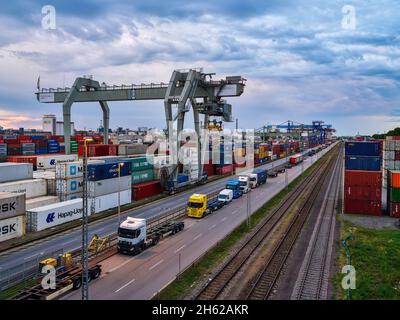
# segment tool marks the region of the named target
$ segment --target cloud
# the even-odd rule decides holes
[[[273,3],[256,1],[197,1],[185,3],[175,0],[167,2],[151,0],[143,2],[121,1],[116,2],[87,0],[79,3],[54,1],[57,12],[57,30],[42,30],[40,26],[40,5],[21,0],[11,4],[5,4],[0,25],[3,30],[11,30],[0,35],[0,101],[3,110],[33,113],[37,116],[52,110],[59,115],[61,106],[38,104],[34,96],[37,76],[41,74],[42,86],[49,87],[70,86],[77,75],[92,74],[97,79],[109,84],[167,82],[173,69],[203,66],[205,71],[216,72],[218,78],[224,75],[241,75],[249,80],[243,97],[228,99],[234,105],[234,112],[245,126],[259,126],[268,121],[282,122],[289,119],[308,122],[316,118],[326,120],[347,134],[356,130],[344,124],[346,119],[364,114],[371,128],[373,119],[389,116],[400,103],[399,91],[400,39],[397,33],[400,21],[397,16],[400,8],[399,2],[386,0],[376,4],[369,1],[352,1],[357,11],[357,29],[352,31],[341,29],[342,7],[346,2],[340,1],[322,6],[316,1],[301,2],[283,1]],[[112,124],[116,126],[164,126],[163,101],[153,101],[148,104],[140,102],[112,103]],[[97,106],[74,107],[73,112],[78,127],[88,123],[95,127],[101,115],[93,112]],[[387,125],[374,123],[375,127]]]

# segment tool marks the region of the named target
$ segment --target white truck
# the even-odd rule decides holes
[[[174,234],[184,229],[184,221],[175,221],[171,220],[148,229],[146,223],[146,219],[127,217],[127,219],[121,223],[118,229],[118,238],[117,249],[118,253],[133,254],[131,255],[137,254],[148,248],[157,244],[162,238],[164,236],[168,234]]]
[[[246,193],[250,191],[251,189],[250,183],[250,179],[249,176],[245,175],[247,176],[242,175],[244,176],[239,176],[238,181],[239,179],[240,184],[240,188],[243,193]]]
[[[227,189],[225,189],[221,191],[218,196],[218,200],[225,203],[226,204],[232,201],[233,199],[233,190]]]

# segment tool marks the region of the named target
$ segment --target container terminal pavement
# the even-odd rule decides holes
[[[44,256],[57,251],[69,252],[80,247],[80,240],[81,232],[79,228],[53,236],[51,238],[31,244],[29,247],[23,247],[0,254],[0,271],[8,270],[12,269],[16,273],[23,270],[25,263],[33,260],[37,260]],[[121,220],[129,215],[142,218],[149,218],[161,215],[170,210],[175,209],[185,204],[190,194],[194,192],[212,193],[221,190],[224,186],[228,177],[199,187],[194,190],[177,194],[177,195],[163,199],[155,203],[151,203],[143,207],[123,213]],[[111,217],[99,222],[92,223],[90,226],[90,237],[96,234],[102,237],[111,234],[115,234],[118,223],[117,217]],[[286,159],[281,159],[264,166],[268,169],[277,166],[282,165]]]
[[[202,220],[185,219],[185,230],[172,237],[167,238],[156,246],[134,257],[121,255],[115,255],[102,262],[103,274],[99,280],[91,283],[90,288],[90,299],[149,299],[172,280],[179,273],[179,259],[181,270],[188,266],[217,242],[222,239],[247,218],[247,206],[246,195],[213,214]],[[271,179],[264,185],[251,191],[251,212],[255,211],[285,187],[285,175],[279,175],[276,179]],[[304,169],[308,167],[333,147],[332,146],[305,160]],[[302,170],[300,165],[288,170],[289,183],[293,180],[300,175]],[[62,299],[80,299],[80,292],[74,291],[66,295]]]

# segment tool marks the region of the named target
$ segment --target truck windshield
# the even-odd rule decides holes
[[[223,199],[221,200],[227,199],[227,195],[219,195],[219,199]]]
[[[118,231],[118,235],[119,237],[130,238],[137,238],[140,234],[140,229],[136,229],[132,230],[131,229],[119,228]]]
[[[235,190],[237,189],[237,186],[235,185],[226,185],[226,189]]]
[[[257,180],[256,179],[255,177],[251,177],[253,178],[249,178],[251,179],[249,180],[253,182]]]
[[[204,205],[202,203],[190,202],[188,204],[189,207],[194,208],[200,208]]]
[[[247,181],[240,181],[240,186],[246,186],[247,185]]]

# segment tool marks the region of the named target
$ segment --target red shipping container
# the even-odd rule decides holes
[[[344,182],[345,186],[371,186],[378,187],[382,186],[382,172],[380,171],[373,171],[353,170],[345,170],[345,180]]]
[[[7,157],[7,161],[9,162],[20,163],[30,163],[32,164],[34,169],[37,167],[37,157],[35,156],[10,156],[12,157]]]
[[[215,171],[216,171],[216,174],[219,175],[229,174],[233,172],[233,166],[231,163],[230,165],[218,166]]]
[[[395,151],[395,160],[400,160],[400,151]]]
[[[203,171],[207,173],[208,176],[213,176],[215,173],[215,166],[212,164],[204,164],[203,167]]]
[[[160,183],[157,179],[157,181],[146,182],[132,186],[132,200],[136,201],[140,200],[160,194],[163,191]]]
[[[368,215],[379,216],[382,214],[381,209],[382,206],[381,201],[359,200],[351,199],[347,197],[345,197],[344,206],[344,212],[347,214],[364,214]]]
[[[390,202],[388,206],[389,210],[389,213],[391,217],[400,218],[400,203],[398,203]]]
[[[377,201],[381,201],[382,195],[382,189],[381,187],[359,186],[345,186],[344,193],[345,191],[345,197],[356,200],[366,200]]]

